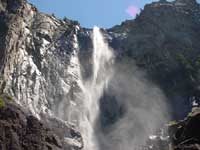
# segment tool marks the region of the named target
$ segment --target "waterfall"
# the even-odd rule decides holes
[[[99,115],[99,101],[108,82],[112,75],[111,71],[112,69],[111,65],[113,60],[113,53],[106,42],[105,42],[102,34],[99,28],[98,27],[94,27],[93,32],[93,53],[92,57],[93,65],[93,73],[89,80],[85,81],[82,80],[81,87],[82,88],[84,97],[83,102],[83,107],[81,111],[80,124],[79,124],[81,132],[83,137],[84,143],[84,149],[87,150],[98,150],[98,143],[95,137],[95,128],[96,120]]]
[[[120,62],[120,65],[116,62],[114,67],[113,64],[114,57],[113,50],[108,45],[108,44],[104,39],[104,35],[98,27],[94,27],[92,36],[93,46],[93,52],[91,57],[92,67],[92,75],[86,79],[83,78],[81,74],[81,66],[78,55],[79,49],[78,45],[77,32],[74,36],[74,46],[75,50],[71,59],[70,64],[73,66],[68,71],[77,75],[77,91],[76,89],[69,110],[69,121],[73,123],[78,128],[83,138],[84,150],[100,150],[104,149],[115,150],[129,150],[136,149],[146,144],[148,140],[148,136],[154,134],[169,117],[164,113],[167,112],[166,98],[162,91],[150,82],[145,79],[145,74],[134,68],[134,63]],[[105,91],[110,92],[107,94],[114,94],[117,105],[119,104],[120,108],[113,109],[113,111],[122,111],[126,109],[117,121],[110,126],[108,132],[103,132],[102,128],[99,128],[99,122],[102,120],[97,120],[100,116],[100,100]],[[113,72],[115,72],[115,78],[112,78]],[[112,112],[112,106],[112,102],[109,106]],[[109,83],[109,89],[107,88]]]

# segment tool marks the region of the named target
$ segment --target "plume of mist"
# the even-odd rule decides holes
[[[120,150],[131,150],[136,149],[140,146],[145,144],[149,136],[150,135],[155,133],[165,122],[169,120],[168,109],[165,96],[161,90],[157,86],[146,79],[146,74],[135,66],[133,62],[125,62],[121,61],[121,62],[115,65],[114,71],[114,75],[110,82],[108,87],[107,92],[108,93],[115,96],[118,104],[123,106],[125,110],[124,114],[113,124],[106,129],[106,132],[97,133],[99,140],[101,148],[99,149]]]

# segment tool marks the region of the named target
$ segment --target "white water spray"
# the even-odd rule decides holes
[[[105,41],[103,35],[98,27],[94,27],[93,32],[93,45],[92,66],[93,73],[89,79],[83,80],[81,73],[80,63],[78,58],[78,40],[76,35],[74,36],[75,50],[70,64],[74,64],[69,71],[77,75],[77,83],[80,90],[75,91],[72,105],[69,109],[69,121],[76,125],[79,129],[83,138],[84,150],[100,150],[104,149],[115,150],[129,150],[144,145],[149,135],[155,132],[163,124],[166,119],[165,113],[167,108],[165,102],[165,97],[159,89],[144,79],[144,75],[135,69],[131,70],[133,68],[133,64],[116,64],[113,70],[112,62],[114,57],[113,52]],[[109,90],[110,94],[114,93],[117,98],[117,102],[121,103],[126,109],[126,111],[122,118],[113,124],[108,133],[103,133],[97,129],[99,129],[97,118],[98,119],[100,115],[100,106],[99,101],[105,90]],[[109,81],[112,81],[108,84],[112,85],[112,89],[106,89]],[[111,78],[114,69],[116,73],[115,78]]]
[[[80,122],[79,126],[83,137],[84,147],[85,150],[98,150],[98,143],[95,136],[95,130],[96,120],[99,115],[99,101],[108,82],[112,75],[111,71],[112,69],[111,65],[113,60],[113,53],[106,42],[105,42],[102,34],[99,28],[98,27],[94,27],[93,32],[93,53],[92,57],[93,65],[93,74],[89,80],[85,81],[82,80],[81,87],[83,91],[84,95],[83,107],[83,111],[81,115]]]

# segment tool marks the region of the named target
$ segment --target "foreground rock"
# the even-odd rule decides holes
[[[149,140],[148,140],[146,145],[138,149],[145,150],[200,150],[200,129],[199,131],[200,123],[200,108],[198,107],[195,108],[194,107],[192,111],[184,120],[178,121],[174,121],[165,126],[167,128],[163,129],[162,128],[162,132],[159,132],[155,135],[153,135],[149,136]]]
[[[60,126],[59,131],[54,125],[54,128],[51,128],[46,124],[40,121],[36,118],[32,116],[27,115],[27,113],[25,112],[18,106],[13,102],[6,102],[3,100],[4,101],[4,105],[0,107],[0,150],[28,150],[26,149],[33,150],[77,150],[81,149],[82,145],[81,138],[80,134],[73,129],[66,126],[67,125]],[[62,133],[61,135],[61,131],[62,129]]]
[[[194,108],[192,111],[185,120],[175,123],[169,127],[169,133],[171,138],[172,144],[171,144],[173,149],[176,150],[200,150],[200,129],[199,131],[200,123],[200,108]]]

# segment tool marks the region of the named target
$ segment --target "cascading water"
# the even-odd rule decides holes
[[[164,123],[168,116],[164,115],[167,110],[167,106],[165,102],[165,97],[162,92],[155,86],[144,79],[144,74],[134,69],[134,64],[130,62],[128,63],[124,63],[120,62],[120,66],[116,61],[115,66],[111,65],[113,64],[114,55],[112,50],[105,41],[103,35],[98,27],[94,27],[92,37],[93,42],[92,69],[92,75],[88,78],[84,80],[81,74],[81,66],[78,55],[79,49],[78,45],[77,32],[74,36],[74,52],[70,61],[71,67],[67,71],[76,76],[76,83],[72,98],[70,100],[71,103],[67,113],[69,116],[68,121],[73,123],[78,128],[83,138],[84,150],[100,150],[104,149],[115,150],[132,150],[133,146],[136,149],[142,145],[144,145],[148,139],[148,136],[155,133]],[[117,110],[119,112],[116,116],[118,120],[112,124],[105,133],[103,129],[107,129],[107,126],[102,128],[101,116],[105,115],[100,103],[100,99],[111,101],[111,103],[106,104],[102,107],[107,107],[113,116]],[[112,103],[112,98],[101,98],[107,94],[114,94],[114,103]],[[112,78],[113,71],[118,73]],[[100,110],[100,105],[101,107],[101,113]]]
[[[98,27],[94,27],[93,32],[93,53],[92,57],[93,65],[93,73],[90,79],[86,81],[80,80],[80,86],[83,92],[84,99],[83,100],[83,107],[80,111],[79,126],[83,137],[84,143],[84,149],[87,150],[98,150],[98,143],[95,137],[95,126],[96,120],[99,114],[99,99],[100,99],[107,84],[109,80],[112,75],[112,69],[111,65],[113,60],[113,53],[106,42],[105,42],[102,34],[99,28]]]

